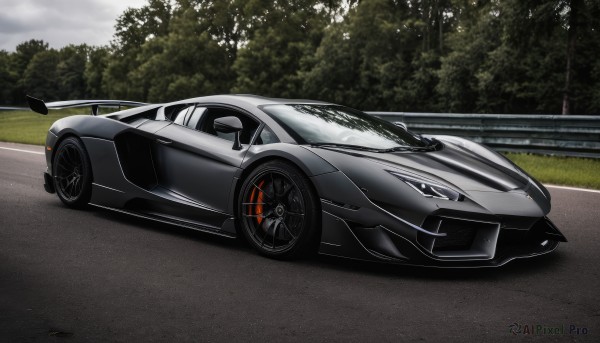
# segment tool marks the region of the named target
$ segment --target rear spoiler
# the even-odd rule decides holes
[[[43,115],[47,115],[49,109],[60,109],[69,108],[86,107],[91,106],[91,115],[95,116],[99,114],[99,107],[118,107],[119,109],[123,106],[128,107],[137,107],[147,105],[147,103],[118,100],[80,100],[60,101],[45,103],[43,100],[27,95],[27,101],[31,110],[32,110]]]

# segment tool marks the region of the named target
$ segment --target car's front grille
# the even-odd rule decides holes
[[[417,239],[423,248],[440,258],[457,259],[488,259],[493,258],[500,226],[500,223],[441,216],[432,216],[426,220],[423,227],[427,230],[433,233],[442,233],[446,236],[435,236],[424,233],[419,233]]]
[[[470,249],[476,234],[476,229],[473,227],[464,226],[464,222],[454,221],[443,221],[441,227],[440,225],[439,233],[446,233],[446,236],[436,238],[433,245],[433,252],[443,251],[464,250]]]

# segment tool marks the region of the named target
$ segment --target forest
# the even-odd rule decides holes
[[[319,99],[366,110],[417,112],[541,114],[600,114],[600,0],[186,0],[148,0],[144,7],[127,9],[116,19],[113,39],[108,46],[71,45],[56,50],[35,37],[18,45],[14,52],[0,51],[0,105],[20,105],[25,103],[25,93],[48,101],[74,99],[118,99],[151,102],[164,102],[212,94],[247,93],[273,97]]]

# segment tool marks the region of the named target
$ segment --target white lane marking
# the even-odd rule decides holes
[[[46,153],[42,152],[32,151],[28,150],[18,149],[14,148],[0,147],[0,149],[15,151],[29,153],[34,154],[43,155]]]
[[[569,187],[565,186],[549,185],[545,184],[544,186],[550,188],[554,188],[568,190],[579,191],[583,192],[600,193],[600,190],[587,189],[581,188]]]

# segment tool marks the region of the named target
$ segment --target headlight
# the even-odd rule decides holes
[[[461,201],[464,199],[464,195],[447,187],[441,185],[431,181],[427,181],[403,174],[395,172],[389,171],[390,173],[398,178],[425,197],[432,198],[455,201]]]

